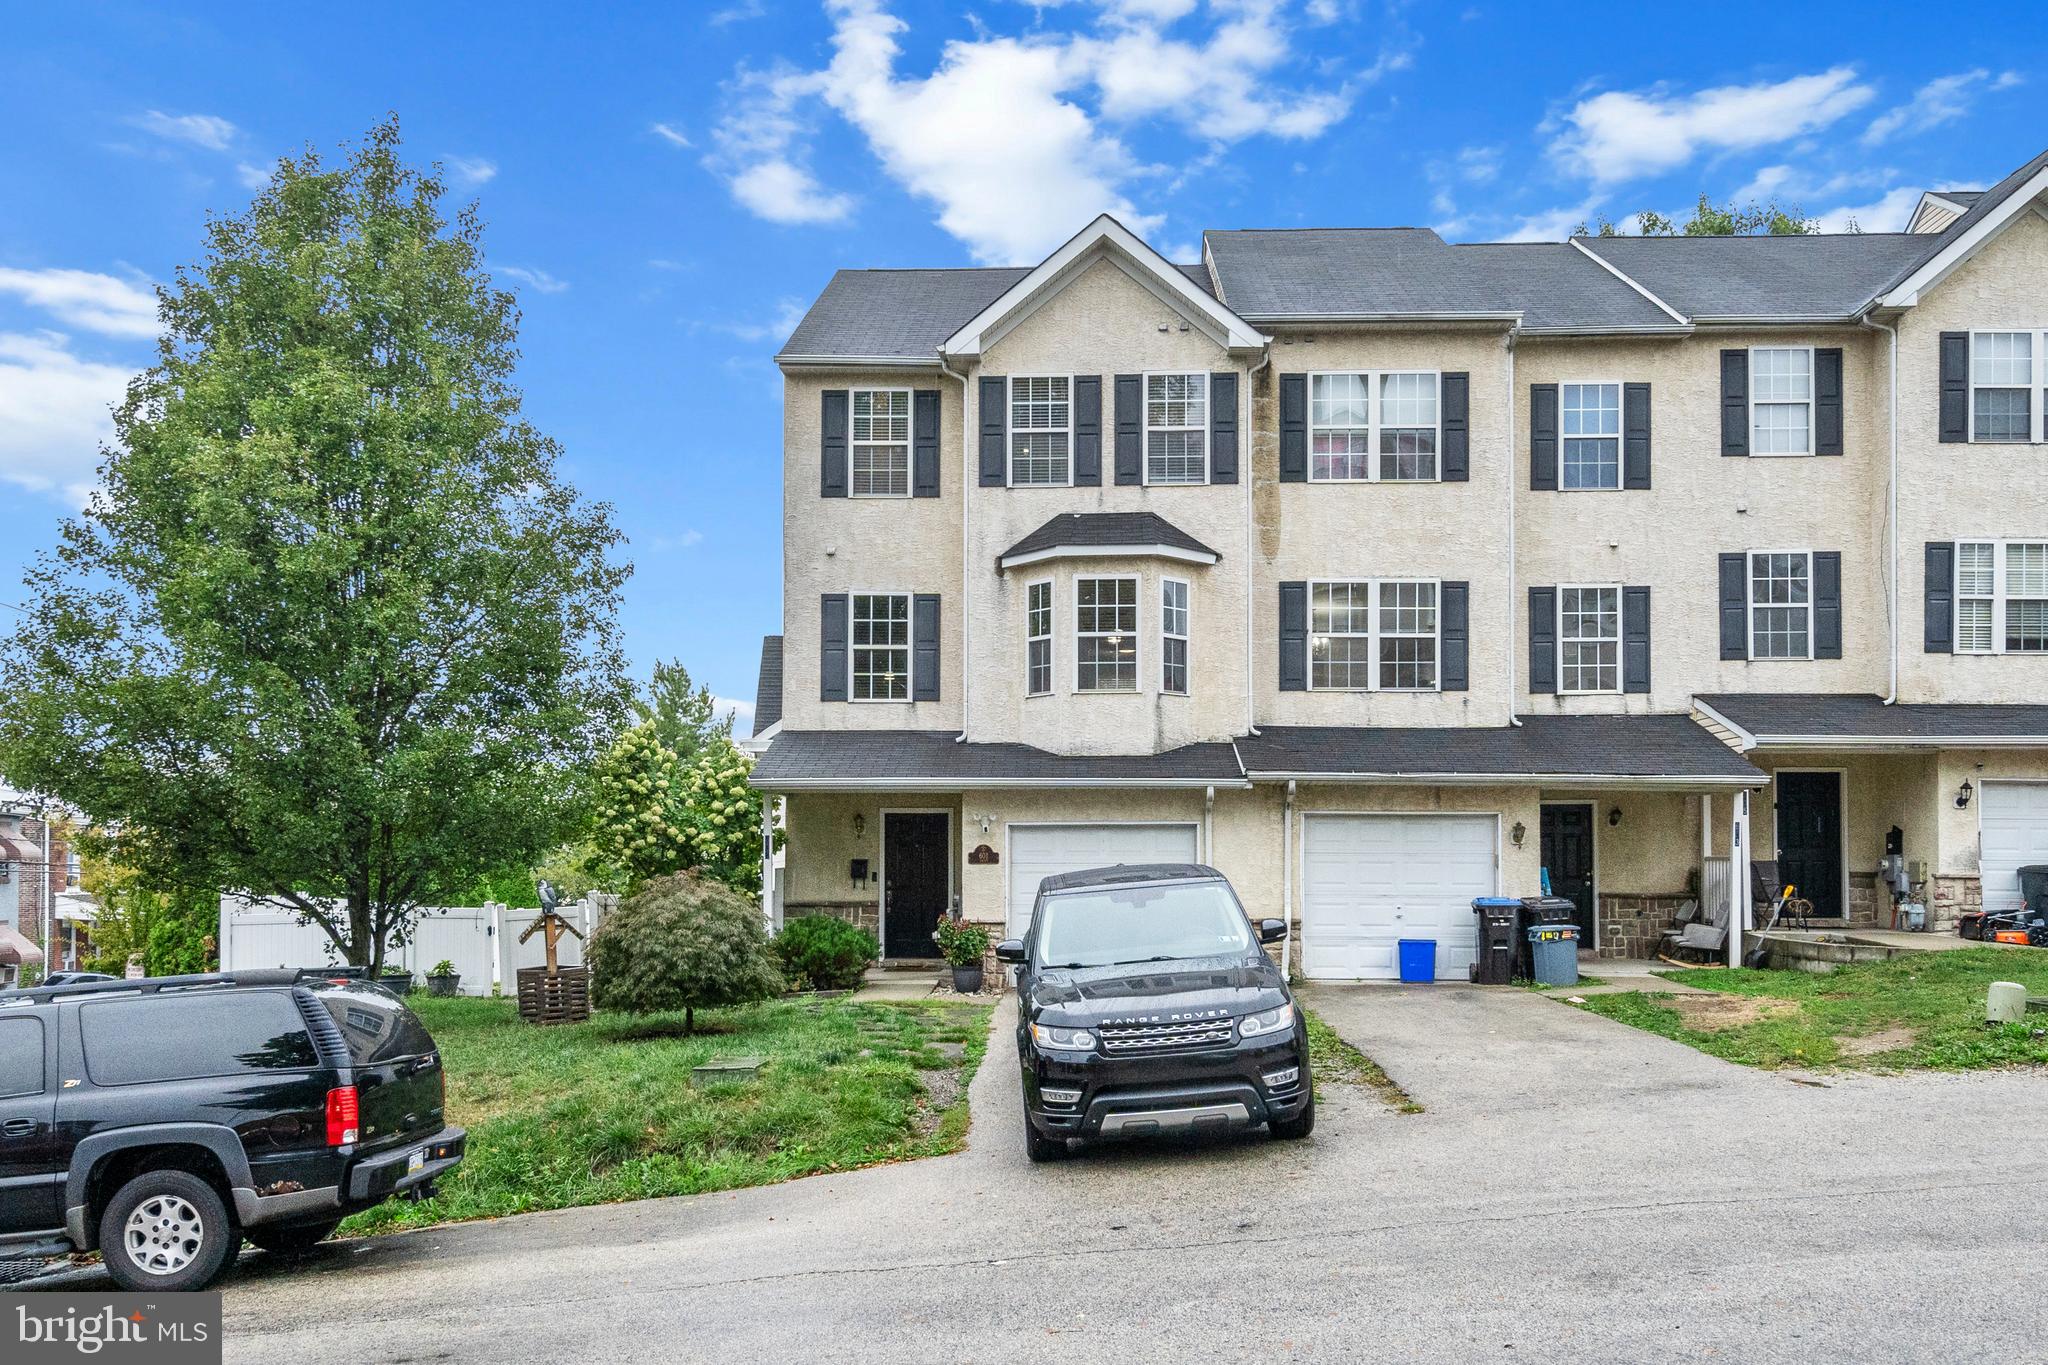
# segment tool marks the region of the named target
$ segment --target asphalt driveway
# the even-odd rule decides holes
[[[331,1355],[338,1340],[357,1361],[1088,1361],[1566,1359],[1581,1361],[2012,1360],[2036,1351],[2036,1310],[2027,1293],[1974,1293],[1984,1267],[2031,1264],[2042,1241],[2048,1158],[2013,1137],[2048,1125],[2048,1088],[2037,1073],[1845,1078],[1818,1089],[1681,1054],[1711,1071],[1611,1085],[1564,1066],[1547,1084],[1515,1073],[1535,1056],[1662,1060],[1637,1034],[1526,994],[1445,992],[1437,1015],[1394,994],[1315,990],[1312,1002],[1431,1106],[1423,1115],[1395,1115],[1368,1092],[1325,1092],[1314,1138],[1289,1144],[1262,1137],[1109,1149],[1041,1168],[1024,1160],[1008,1007],[998,1010],[989,1058],[973,1084],[971,1149],[957,1155],[725,1194],[558,1212],[334,1245],[299,1266],[251,1251],[226,1288],[226,1358],[260,1362]]]

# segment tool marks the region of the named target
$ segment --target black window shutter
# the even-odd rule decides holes
[[[1278,627],[1279,689],[1283,691],[1306,691],[1308,684],[1308,595],[1306,582],[1295,581],[1279,583],[1279,623]]]
[[[1559,386],[1555,384],[1532,384],[1530,390],[1531,443],[1530,448],[1530,487],[1534,490],[1556,490],[1559,486]]]
[[[913,393],[913,495],[920,498],[937,498],[940,494],[939,434],[941,403],[939,390],[918,390]]]
[[[1006,378],[999,376],[985,376],[980,381],[979,414],[980,449],[979,454],[979,482],[981,487],[1002,487],[1008,483],[1007,439],[1008,405],[1008,391]]]
[[[1135,485],[1143,483],[1143,377],[1139,375],[1116,375],[1115,380],[1115,451],[1115,483],[1119,485]]]
[[[1557,690],[1556,591],[1555,587],[1530,587],[1529,592],[1529,691],[1536,694],[1551,694]]]
[[[912,624],[913,646],[912,673],[912,699],[919,702],[935,702],[940,700],[941,667],[940,662],[941,600],[938,594],[916,594],[913,599]]]
[[[849,390],[825,390],[822,396],[821,450],[821,497],[848,497],[848,458]]]
[[[1279,478],[1281,482],[1304,482],[1308,480],[1307,429],[1308,407],[1306,374],[1281,374],[1279,378],[1280,431]]]
[[[1217,372],[1210,375],[1210,483],[1215,484],[1234,484],[1238,482],[1239,438],[1238,374],[1232,372]]]
[[[1720,642],[1720,658],[1724,660],[1747,659],[1748,631],[1747,583],[1748,557],[1746,553],[1720,554],[1718,576]]]
[[[1623,386],[1622,430],[1623,434],[1623,488],[1632,490],[1652,488],[1651,471],[1652,389],[1650,383],[1628,383]]]
[[[1440,584],[1439,611],[1440,655],[1440,689],[1444,691],[1468,691],[1469,624],[1468,620],[1469,584],[1464,581],[1445,581]]]
[[[1926,542],[1925,549],[1924,619],[1924,651],[1928,653],[1953,653],[1954,591],[1954,544],[1950,542]]]
[[[843,702],[848,700],[848,663],[849,597],[845,594],[824,594],[821,599],[820,697],[825,702]]]
[[[1822,456],[1841,456],[1843,452],[1843,351],[1839,348],[1817,348],[1814,353],[1814,380],[1815,454]]]
[[[1647,586],[1627,586],[1622,589],[1622,685],[1625,693],[1649,693],[1651,686],[1651,589]]]
[[[1099,486],[1101,482],[1101,380],[1099,375],[1076,376],[1073,381],[1073,395],[1074,445],[1072,467],[1073,481],[1076,486]]]
[[[1815,659],[1840,659],[1842,655],[1841,552],[1815,552],[1812,557],[1813,649]]]
[[[1966,443],[1969,439],[1969,336],[1967,332],[1942,332],[1939,341],[1939,443]]]
[[[1443,482],[1469,482],[1469,375],[1463,371],[1441,375],[1441,432],[1440,477]]]
[[[1726,456],[1747,456],[1749,452],[1748,425],[1748,353],[1746,349],[1734,348],[1721,351],[1721,455]]]

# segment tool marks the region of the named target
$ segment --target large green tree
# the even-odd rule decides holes
[[[134,831],[135,872],[147,885],[237,888],[295,909],[326,932],[348,962],[379,966],[422,907],[506,866],[528,866],[562,839],[574,782],[615,735],[629,697],[614,625],[624,567],[608,507],[585,502],[557,475],[558,445],[525,421],[515,380],[517,308],[482,269],[482,227],[472,208],[449,214],[439,172],[408,167],[392,120],[331,167],[312,153],[283,161],[247,212],[208,222],[204,258],[161,291],[158,361],[130,384],[92,501],[30,575],[32,601],[0,663],[0,768],[14,784],[62,797],[97,825]]]
[[[1593,235],[1694,236],[1802,235],[1820,232],[1819,220],[1806,215],[1797,205],[1783,205],[1774,199],[1761,204],[1717,203],[1702,193],[1690,217],[1680,221],[1647,209],[1636,216],[1637,230],[1632,235],[1623,226],[1603,217],[1591,231]],[[1588,225],[1581,224],[1574,235],[1588,235]],[[1849,231],[1858,231],[1852,221]]]
[[[712,740],[729,739],[735,718],[731,709],[719,715],[710,687],[695,684],[681,661],[656,661],[646,692],[633,702],[637,720],[653,724],[656,739],[674,753],[678,761],[686,765],[693,761],[698,751]]]

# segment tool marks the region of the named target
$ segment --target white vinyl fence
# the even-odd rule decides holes
[[[512,909],[500,903],[477,907],[435,907],[422,912],[409,939],[387,961],[422,978],[443,959],[449,960],[461,977],[459,989],[464,995],[487,996],[499,990],[509,994],[518,967],[545,965],[544,934],[537,933],[523,944],[516,940],[539,916],[538,908]],[[324,932],[287,909],[252,902],[244,896],[228,895],[221,898],[218,941],[222,971],[333,966],[341,957]],[[565,918],[588,937],[617,899],[609,895],[595,894],[561,908]],[[566,933],[557,948],[560,965],[582,965],[582,941]]]

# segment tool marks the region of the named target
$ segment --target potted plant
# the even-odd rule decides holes
[[[983,961],[991,939],[985,927],[942,916],[933,935],[945,960],[951,965],[954,989],[960,993],[974,993],[981,990],[983,983]]]
[[[460,977],[456,971],[451,960],[444,958],[435,964],[428,974],[427,982],[430,995],[438,997],[454,997],[458,992]]]
[[[414,988],[414,978],[412,972],[402,968],[388,967],[383,969],[378,978],[378,984],[398,995],[403,996],[411,993]]]

